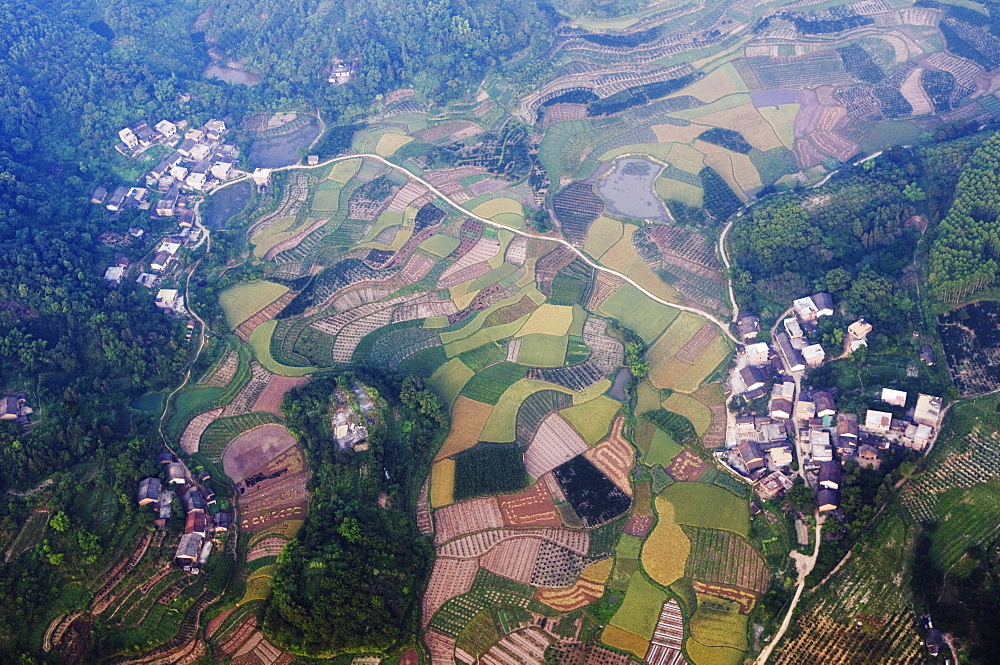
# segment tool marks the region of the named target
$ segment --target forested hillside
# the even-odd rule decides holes
[[[995,135],[979,147],[961,172],[951,209],[939,225],[930,255],[929,283],[936,296],[943,301],[954,304],[967,300],[976,293],[995,284],[998,277],[1000,246],[1000,135]]]

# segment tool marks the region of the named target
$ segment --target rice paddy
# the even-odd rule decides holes
[[[607,436],[610,426],[615,415],[621,407],[620,403],[608,397],[602,395],[590,401],[575,405],[560,412],[562,416],[566,418],[590,445],[595,445]]]
[[[502,197],[489,200],[480,204],[473,209],[473,212],[478,215],[490,219],[495,219],[500,215],[514,215],[523,218],[523,206],[519,202],[509,198]]]
[[[530,367],[558,367],[563,365],[565,360],[568,341],[568,335],[558,336],[543,334],[529,334],[522,337],[517,362]]]
[[[591,224],[584,247],[584,251],[593,258],[598,259],[607,251],[623,238],[624,228],[621,222],[607,217],[601,216]]]
[[[728,530],[746,537],[749,531],[749,522],[746,502],[733,494],[717,486],[694,482],[679,482],[671,485],[662,491],[656,500],[657,510],[660,514],[661,501],[669,502],[672,507],[672,518],[678,524]]]
[[[272,319],[256,327],[249,336],[248,342],[255,356],[262,366],[270,372],[277,375],[293,377],[304,376],[318,371],[318,367],[310,366],[298,367],[286,365],[276,360],[271,353],[271,342],[278,320]]]
[[[659,615],[660,610],[667,597],[665,593],[648,579],[641,571],[636,571],[629,582],[624,601],[619,609],[611,620],[610,624],[648,640],[652,637]]]
[[[453,358],[437,369],[428,380],[428,385],[441,399],[443,403],[450,406],[461,391],[464,386],[473,376],[473,372],[457,358]]]
[[[653,530],[649,535],[643,546],[640,559],[643,567],[652,580],[663,586],[669,586],[684,576],[687,559],[691,551],[690,541],[675,518],[675,504],[660,494],[654,501],[657,522]],[[676,483],[668,488],[664,492],[677,485],[692,485],[696,483]]]
[[[220,292],[218,296],[219,303],[223,310],[228,326],[233,329],[281,296],[289,290],[287,286],[264,280],[258,280],[233,285]]]
[[[536,334],[555,336],[562,336],[566,335],[573,320],[573,307],[554,305],[545,303],[533,312],[525,323],[518,330],[516,336],[521,337]]]
[[[640,336],[646,344],[651,344],[679,314],[679,310],[652,301],[630,284],[624,284],[600,306],[600,312],[617,320]]]

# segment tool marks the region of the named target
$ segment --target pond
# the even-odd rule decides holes
[[[299,149],[309,147],[318,135],[320,130],[316,120],[312,120],[307,124],[290,133],[270,138],[257,140],[252,143],[248,159],[253,168],[275,168],[294,164],[300,161]]]
[[[211,196],[205,204],[204,215],[204,222],[207,227],[213,230],[223,229],[227,225],[231,218],[244,210],[251,196],[251,185],[248,181],[240,183],[220,190]]]
[[[225,67],[213,62],[207,66],[202,75],[207,78],[215,78],[230,84],[239,84],[251,87],[260,82],[261,76],[239,68],[233,68]]]
[[[669,213],[654,191],[654,182],[663,168],[659,165],[644,159],[624,157],[617,160],[614,167],[598,184],[598,191],[608,203],[612,212],[639,219],[647,219],[665,222],[670,221]]]

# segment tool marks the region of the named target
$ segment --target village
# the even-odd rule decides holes
[[[150,506],[156,516],[153,522],[158,529],[166,529],[173,513],[174,498],[178,497],[185,519],[183,530],[174,558],[175,562],[188,573],[197,574],[206,564],[215,544],[223,540],[231,525],[230,513],[221,510],[217,504],[215,492],[207,484],[211,479],[210,473],[202,472],[196,479],[187,466],[168,450],[164,449],[156,458],[163,476],[146,477],[140,481],[136,500],[140,507]]]
[[[102,205],[113,214],[132,209],[147,211],[152,219],[172,218],[177,220],[177,229],[161,239],[148,261],[143,264],[135,277],[137,283],[149,289],[158,288],[177,265],[181,248],[199,248],[206,232],[201,223],[199,205],[204,195],[230,181],[249,178],[259,189],[270,183],[271,169],[255,169],[252,173],[235,168],[241,151],[237,145],[225,141],[228,130],[224,121],[212,118],[202,126],[189,128],[186,120],[175,122],[163,119],[151,127],[145,119],[120,130],[115,150],[127,158],[136,159],[154,149],[166,152],[166,156],[144,175],[144,181],[133,186],[119,186],[111,192],[102,185],[94,189],[89,200],[96,205]],[[182,317],[187,316],[184,297],[176,288],[159,288],[153,303],[162,312]],[[132,269],[129,258],[119,254],[116,264],[107,267],[103,278],[113,287],[119,286]],[[141,239],[147,234],[143,228],[136,226],[128,229],[130,238]]]
[[[819,340],[819,319],[835,314],[832,295],[819,293],[798,299],[772,331],[771,343],[757,340],[761,332],[759,318],[748,313],[740,317],[737,323],[742,344],[729,380],[730,406],[726,451],[717,452],[717,457],[734,475],[754,484],[755,493],[764,501],[780,497],[791,488],[796,475],[815,491],[816,509],[823,514],[839,511],[843,466],[854,459],[863,468],[879,469],[885,451],[909,449],[923,454],[933,444],[943,418],[942,397],[918,393],[912,393],[885,386],[877,390],[879,408],[869,408],[863,413],[840,412],[836,388],[806,386],[808,372],[835,358],[829,358]],[[866,346],[873,326],[861,318],[848,326],[843,337],[843,358]],[[920,353],[923,363],[934,364],[934,351],[926,345]],[[741,402],[753,412],[737,415],[735,410]],[[804,528],[800,528],[800,545],[803,538]]]

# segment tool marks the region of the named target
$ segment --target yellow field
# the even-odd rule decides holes
[[[747,92],[747,88],[743,83],[732,64],[728,63],[712,72],[703,78],[671,96],[691,95],[706,103],[712,102],[726,95]]]
[[[594,445],[601,441],[608,433],[613,417],[621,407],[620,403],[606,396],[602,395],[591,401],[564,409],[560,412],[575,428],[589,444]]]
[[[658,495],[654,502],[658,517],[656,525],[643,545],[640,559],[644,568],[652,579],[663,586],[667,586],[684,576],[685,566],[691,547],[690,541],[679,525],[674,522],[674,509],[672,503]]]
[[[724,149],[702,142],[696,142],[712,151],[705,158],[705,164],[713,168],[726,182],[742,201],[746,201],[748,197],[739,181],[736,177],[733,167],[733,162],[731,158],[732,153]]]
[[[587,580],[598,583],[605,583],[611,572],[614,562],[614,558],[607,558],[590,565],[581,572],[580,577]]]
[[[631,240],[632,234],[637,227],[627,223],[624,228],[624,235],[622,239],[602,256],[602,263],[607,266],[629,276],[638,284],[655,295],[669,301],[676,301],[679,297],[675,290],[660,279],[636,253]]]
[[[574,395],[573,400],[573,405],[580,405],[591,401],[600,397],[611,387],[612,383],[610,379],[604,378],[588,387],[583,391]]]
[[[455,401],[452,411],[452,425],[448,435],[435,456],[435,460],[440,460],[468,449],[476,445],[483,430],[484,426],[493,410],[493,406],[481,403],[460,395]]]
[[[446,458],[438,461],[433,464],[431,471],[430,494],[430,504],[432,508],[439,508],[455,502],[453,496],[456,460]]]
[[[702,123],[702,117],[709,116],[724,111],[730,110],[744,105],[751,104],[751,99],[749,94],[741,93],[726,96],[700,107],[672,112],[672,116],[689,120],[697,120]]]
[[[694,398],[676,391],[662,404],[663,408],[688,418],[699,437],[704,435],[712,425],[712,412],[706,405]]]
[[[270,591],[271,578],[267,577],[259,577],[247,582],[244,596],[237,602],[237,606],[250,602],[255,601],[263,600],[269,597]]]
[[[261,230],[252,237],[250,241],[254,246],[253,255],[258,258],[262,258],[269,249],[280,242],[295,235],[295,232],[286,231],[296,219],[291,216],[282,218]]]
[[[393,131],[387,131],[379,138],[375,148],[375,153],[383,157],[390,157],[403,146],[414,140],[413,138],[404,134]]]
[[[704,646],[717,647],[730,647],[744,652],[749,646],[747,639],[747,616],[739,612],[739,607],[737,603],[710,595],[697,593],[698,607],[689,623],[692,638]]]
[[[703,192],[702,188],[691,184],[670,178],[664,177],[659,177],[655,182],[654,187],[658,196],[666,202],[669,208],[669,201],[676,201],[692,207],[701,207],[703,204]]]
[[[542,381],[527,379],[521,379],[508,388],[500,398],[483,428],[480,438],[485,441],[498,442],[513,442],[516,437],[516,416],[519,406],[528,396],[540,390],[555,390],[566,393],[572,393],[569,389]]]
[[[219,303],[224,312],[227,324],[231,328],[235,328],[285,293],[290,289],[286,286],[264,280],[240,283],[225,289],[218,295]]]
[[[650,362],[650,370],[648,376],[650,383],[657,388],[665,388],[664,383],[669,379],[664,373],[666,364],[694,335],[704,324],[705,320],[699,316],[688,312],[681,312],[660,336],[649,350],[646,355]]]
[[[731,109],[723,110],[698,117],[697,122],[740,132],[751,145],[763,151],[769,150],[783,145],[772,127],[752,104],[745,104]]]
[[[635,415],[638,416],[648,412],[658,410],[661,405],[661,399],[660,392],[656,389],[646,380],[641,380],[637,389],[637,403],[635,409]]]
[[[769,124],[776,135],[786,148],[792,149],[794,141],[794,136],[793,131],[795,118],[799,110],[799,104],[790,104],[773,107],[762,107],[757,110],[761,115]]]
[[[651,126],[657,138],[660,143],[689,143],[704,131],[704,127],[694,124],[690,124],[686,126],[682,126],[670,124],[660,124]]]
[[[615,244],[621,240],[623,232],[623,226],[621,222],[607,217],[601,216],[591,224],[584,246],[584,251],[596,260]]]
[[[355,174],[358,170],[361,164],[362,159],[354,159],[335,163],[327,176],[327,179],[343,184],[349,181]]]
[[[519,202],[509,198],[497,198],[482,203],[475,208],[473,212],[478,215],[489,219],[493,219],[497,216],[503,214],[513,214],[523,218],[523,207]]]
[[[498,326],[493,326],[483,329],[468,337],[460,339],[445,346],[446,353],[450,358],[459,354],[473,349],[492,341],[498,341],[507,337],[514,336],[518,331],[529,319],[530,315],[526,315],[511,323]]]
[[[389,227],[402,225],[404,221],[404,213],[395,212],[386,210],[382,212],[369,229],[363,238],[361,242],[370,242],[375,238],[384,230]]]
[[[542,305],[531,314],[529,318],[517,332],[516,336],[521,337],[531,334],[544,334],[556,336],[566,335],[573,319],[573,306],[563,306],[546,303]]]
[[[474,373],[457,358],[453,358],[437,369],[428,381],[428,385],[442,400],[446,406],[450,406],[468,381]]]
[[[704,166],[704,154],[689,145],[678,143],[671,145],[667,159],[669,163],[681,170],[696,175],[699,173]],[[704,131],[703,127],[700,131]]]
[[[633,653],[640,659],[644,658],[649,645],[649,640],[613,625],[607,625],[602,634],[601,641],[612,647]]]
[[[688,639],[685,644],[685,648],[689,657],[693,665],[741,665],[744,661],[744,652],[734,649],[726,647],[707,647],[692,639]]]
[[[674,358],[669,358],[659,366],[655,385],[662,388],[669,388],[687,393],[696,392],[704,380],[727,358],[732,350],[724,338],[717,337],[698,357],[693,364],[684,363]]]

